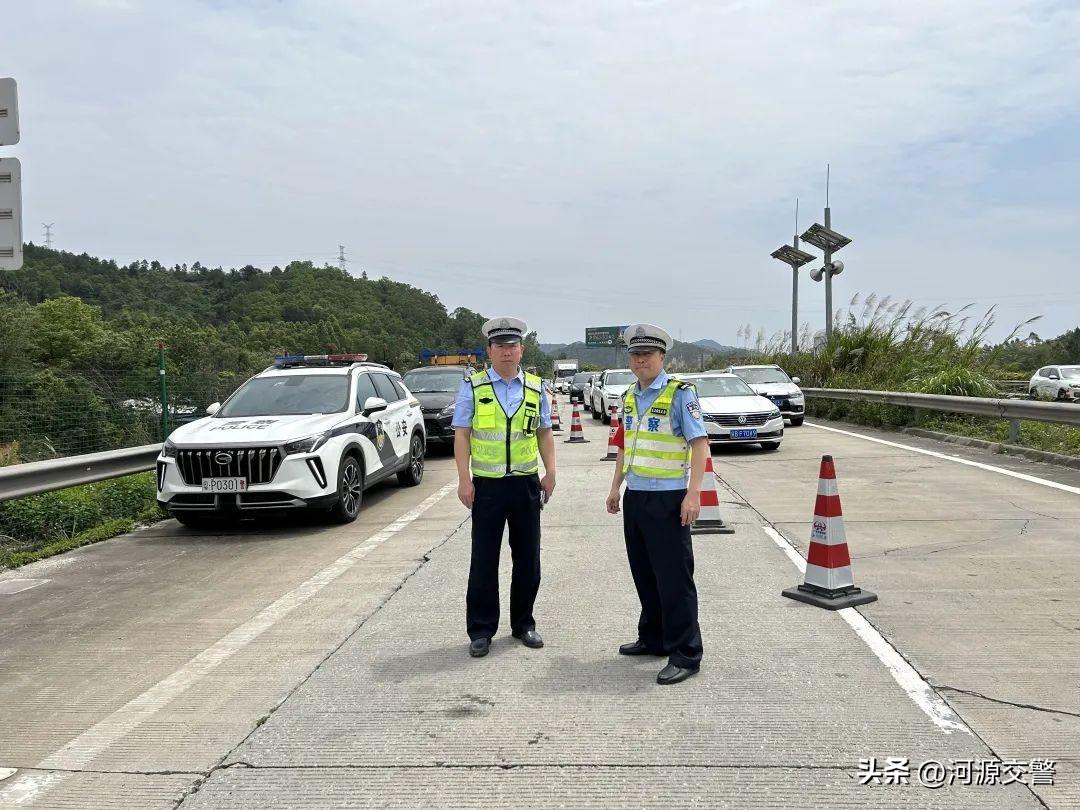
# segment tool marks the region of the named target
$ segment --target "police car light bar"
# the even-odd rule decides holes
[[[367,361],[368,355],[364,353],[336,353],[338,354],[314,355],[293,355],[275,356],[273,360],[274,366],[280,368],[307,365],[319,365],[348,364]]]

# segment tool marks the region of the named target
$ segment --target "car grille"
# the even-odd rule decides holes
[[[436,415],[442,411],[443,407],[433,406],[431,407],[422,407],[421,410],[422,414],[427,415]]]
[[[759,426],[763,425],[770,419],[770,414],[766,413],[760,413],[758,414],[747,414],[743,415],[733,414],[716,415],[712,414],[703,414],[704,421],[709,421],[722,426],[735,428]],[[746,421],[739,421],[744,417]]]
[[[181,449],[177,451],[177,464],[181,475],[187,485],[200,485],[204,477],[209,478],[238,477],[246,479],[249,485],[270,483],[283,459],[277,447],[263,447],[261,448],[241,448],[237,449],[219,448],[197,450]],[[231,457],[227,463],[219,462],[217,457],[227,454]]]

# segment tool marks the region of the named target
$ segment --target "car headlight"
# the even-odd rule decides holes
[[[175,458],[177,454],[177,447],[170,439],[166,439],[163,445],[163,449],[162,454],[167,458]]]
[[[800,392],[794,393],[788,396],[792,400],[804,400],[804,395]]]
[[[329,436],[329,432],[324,432],[286,443],[283,447],[285,455],[313,452],[325,443]]]
[[[452,416],[455,411],[455,404],[450,404],[442,409],[438,414],[439,417],[443,417]]]
[[[769,414],[769,418],[770,420],[779,418],[781,417],[781,413],[779,410],[775,410]]]

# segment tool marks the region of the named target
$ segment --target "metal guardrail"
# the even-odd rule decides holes
[[[845,389],[803,388],[803,393],[810,397],[839,400],[872,402],[944,412],[966,414],[1005,419],[1010,421],[1010,441],[1014,443],[1019,440],[1019,422],[1023,420],[1080,426],[1080,405],[1073,403],[1045,402],[1028,400],[983,398],[915,393]]]
[[[146,471],[153,469],[161,448],[160,443],[137,447],[0,467],[0,501],[8,500]]]

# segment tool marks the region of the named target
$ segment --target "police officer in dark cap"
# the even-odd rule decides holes
[[[622,336],[630,354],[630,366],[638,381],[623,397],[623,445],[618,451],[616,470],[605,506],[612,515],[620,512],[620,489],[624,479],[628,487],[622,501],[624,536],[629,563],[641,606],[636,641],[620,646],[621,655],[668,655],[668,664],[658,673],[657,682],[663,686],[678,683],[698,672],[703,650],[698,620],[698,606],[690,528],[700,509],[699,498],[709,444],[694,386],[671,378],[663,369],[664,358],[674,342],[665,330],[649,324],[633,324]]]
[[[551,497],[555,484],[555,451],[549,400],[543,393],[542,379],[521,369],[526,323],[519,319],[507,316],[491,319],[482,326],[492,367],[466,378],[459,391],[453,420],[459,499],[472,513],[472,553],[466,604],[466,618],[470,656],[486,656],[500,620],[498,570],[504,528],[509,524],[509,542],[513,563],[510,593],[510,626],[512,635],[527,647],[540,648],[543,644],[532,612],[540,583],[540,512],[543,501]],[[539,459],[544,461],[545,477],[539,478]]]

